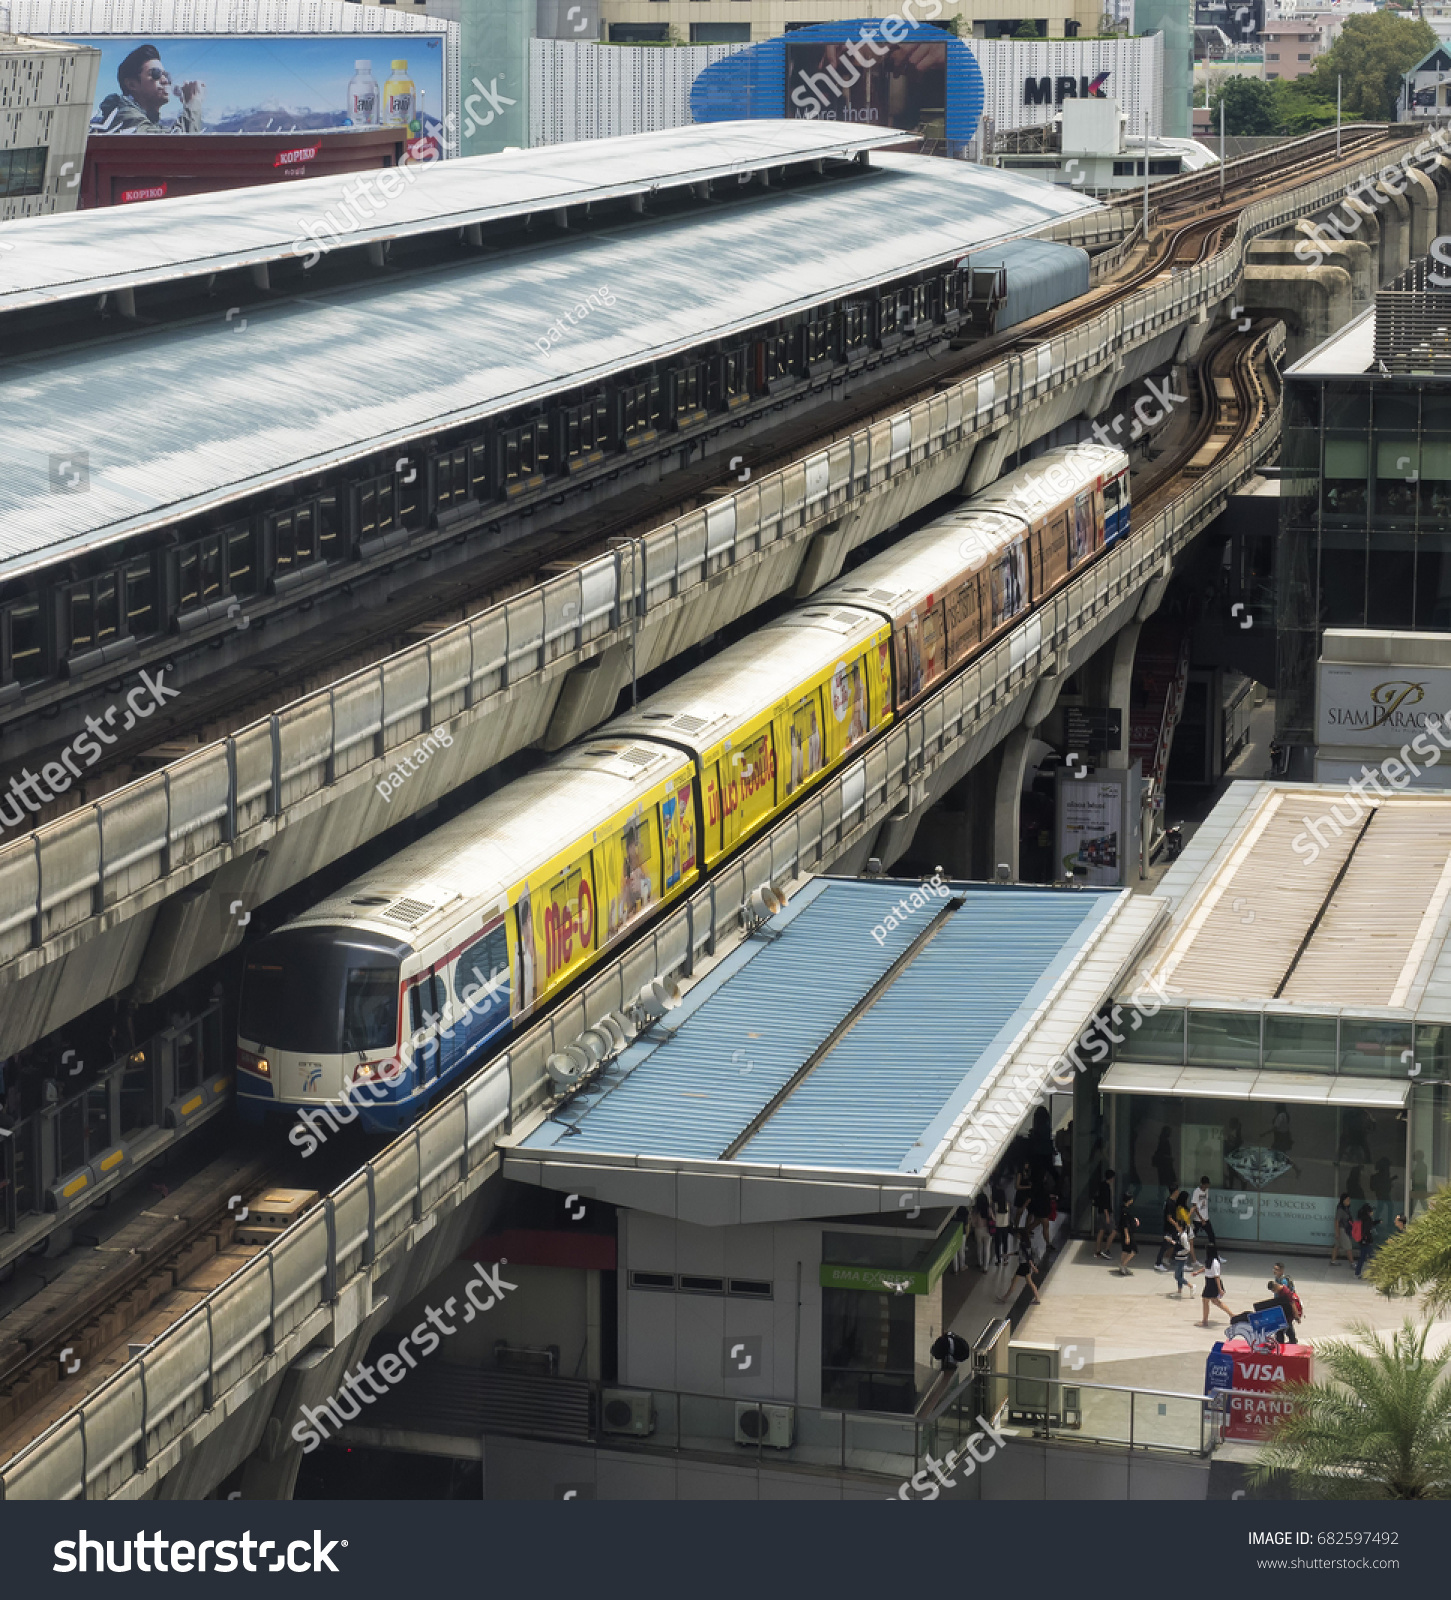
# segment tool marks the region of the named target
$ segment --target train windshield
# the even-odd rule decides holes
[[[388,953],[319,940],[314,929],[272,936],[257,947],[246,963],[238,1025],[240,1039],[271,1049],[310,1054],[358,1054],[392,1049],[397,1040],[399,965]]]

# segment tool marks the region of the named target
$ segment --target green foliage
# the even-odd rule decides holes
[[[964,14],[960,12],[945,21],[934,24],[958,38],[971,37],[971,25]]]
[[[1319,58],[1307,82],[1316,98],[1335,105],[1337,76],[1342,83],[1342,112],[1348,120],[1387,121],[1393,118],[1404,74],[1439,44],[1438,36],[1427,22],[1385,11],[1347,16],[1340,36],[1330,50]]]
[[[1035,23],[1031,20],[1023,20],[1015,32],[1014,37],[1023,40],[1037,40],[1041,38]]]
[[[1354,1330],[1363,1345],[1336,1340],[1317,1344],[1316,1358],[1326,1382],[1285,1384],[1282,1393],[1296,1408],[1278,1422],[1249,1478],[1255,1486],[1265,1486],[1281,1474],[1288,1476],[1300,1497],[1319,1499],[1423,1500],[1451,1498],[1451,1378],[1444,1375],[1451,1360],[1451,1345],[1427,1355],[1428,1330],[1407,1320],[1400,1331],[1388,1337],[1363,1326]]]
[[[1367,1275],[1376,1286],[1389,1294],[1400,1290],[1423,1295],[1429,1315],[1441,1316],[1451,1305],[1451,1189],[1441,1191],[1430,1199],[1427,1210],[1416,1216],[1403,1233],[1393,1233],[1377,1251],[1367,1269]]]
[[[1217,133],[1219,125],[1219,107],[1224,104],[1225,134],[1239,136],[1268,136],[1279,132],[1273,85],[1263,80],[1245,77],[1232,77],[1222,84],[1210,101],[1212,129]]]
[[[1328,103],[1317,98],[1307,80],[1277,80],[1270,85],[1274,93],[1278,133],[1288,136],[1300,136],[1334,124],[1336,112],[1333,100]]]

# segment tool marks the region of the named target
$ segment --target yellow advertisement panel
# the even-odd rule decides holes
[[[820,692],[814,688],[807,693],[793,700],[786,716],[786,748],[788,755],[785,793],[788,797],[822,771],[825,761]]]
[[[698,870],[693,768],[686,764],[631,809],[622,812],[527,880],[515,897],[514,942],[516,1013],[530,1008],[571,981],[597,959],[602,949],[639,919],[694,884]]]
[[[777,781],[774,731],[769,718],[733,739],[730,749],[722,748],[707,760],[705,797],[706,825],[714,855],[728,849],[770,817],[777,805]]]

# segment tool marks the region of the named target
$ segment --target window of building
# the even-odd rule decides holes
[[[668,41],[668,24],[609,23],[609,38],[611,43],[663,43]]]
[[[677,1285],[682,1292],[725,1294],[725,1278],[687,1274],[680,1274]]]
[[[1115,1048],[1115,1056],[1120,1059],[1182,1066],[1184,1059],[1185,1012],[1181,1010],[1163,1009],[1153,1016],[1143,1016],[1139,1029],[1126,1032],[1122,1043]]]
[[[630,1285],[632,1289],[665,1290],[673,1291],[676,1287],[674,1274],[642,1271],[631,1271],[630,1276]]]
[[[1265,1020],[1264,1068],[1274,1070],[1330,1072],[1334,1070],[1337,1045],[1337,1019],[1294,1015],[1270,1015]]]
[[[19,197],[36,195],[43,192],[47,153],[47,147],[35,147],[26,149],[0,150],[0,197]]]
[[[1188,1022],[1188,1060],[1193,1065],[1258,1068],[1260,1063],[1260,1037],[1261,1015],[1257,1012],[1246,1013],[1190,1010]]]
[[[44,675],[46,662],[44,615],[38,598],[27,597],[0,607],[0,679],[6,682],[32,680]]]
[[[69,652],[73,654],[81,651],[100,648],[117,640],[120,621],[118,587],[114,572],[63,587],[63,613],[66,619]]]
[[[1280,57],[1278,52],[1267,52],[1266,59],[1269,61],[1279,61]]]
[[[179,547],[174,554],[177,581],[176,600],[178,612],[185,613],[214,602],[227,592],[227,576],[224,570],[223,535],[219,532]]]
[[[749,42],[751,35],[751,26],[749,22],[727,22],[725,23],[705,23],[691,24],[690,31],[691,43],[720,43]]]
[[[1312,55],[1309,53],[1298,53],[1298,60],[1302,62],[1308,62],[1312,60]]]

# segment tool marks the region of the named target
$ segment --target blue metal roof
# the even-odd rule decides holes
[[[816,879],[770,925],[776,939],[748,939],[688,995],[685,1004],[669,1018],[668,1037],[637,1042],[600,1081],[521,1142],[527,1148],[717,1160],[947,904],[931,886],[876,880]],[[1058,891],[977,885],[948,887],[965,901],[740,1150],[739,1160],[819,1168],[919,1172],[937,1143],[1054,982],[1112,910],[1120,891]]]

